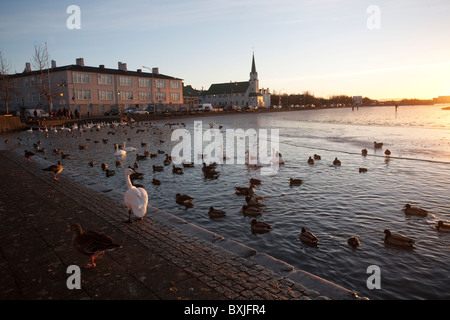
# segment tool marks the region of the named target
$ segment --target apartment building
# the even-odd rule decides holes
[[[51,106],[52,111],[66,108],[73,112],[77,110],[82,115],[102,115],[109,110],[117,110],[121,112],[131,107],[136,107],[141,110],[148,110],[157,112],[164,112],[170,109],[177,110],[183,103],[183,90],[182,79],[160,74],[158,68],[153,68],[151,73],[140,70],[134,71],[127,70],[126,63],[118,62],[118,69],[105,68],[104,64],[97,67],[85,66],[83,58],[77,58],[76,64],[58,67],[53,60],[50,68],[43,70],[36,70],[32,71],[30,63],[26,63],[25,71],[9,76],[12,83],[12,97],[9,105],[11,110],[19,110],[23,108],[40,108],[48,110],[48,99],[42,88],[45,82],[47,93],[50,92]]]

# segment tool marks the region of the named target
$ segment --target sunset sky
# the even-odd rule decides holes
[[[35,44],[47,44],[50,57],[60,66],[75,63],[76,58],[83,57],[86,65],[95,66],[103,64],[108,68],[117,68],[118,61],[126,63],[129,71],[143,67],[159,67],[160,73],[184,79],[184,83],[199,89],[208,89],[212,83],[248,80],[251,67],[251,59],[254,52],[261,87],[277,93],[301,93],[305,91],[324,97],[337,94],[360,95],[376,99],[419,98],[428,99],[442,95],[450,95],[450,0],[397,0],[393,1],[329,0],[236,0],[218,1],[212,0],[116,1],[7,1],[0,3],[0,49],[12,66],[11,72],[22,72],[26,62],[31,62]],[[80,8],[80,29],[69,29],[66,23],[71,14],[66,12],[68,7],[74,4]]]

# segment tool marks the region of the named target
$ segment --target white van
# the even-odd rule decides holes
[[[205,103],[198,105],[196,109],[198,111],[202,111],[206,112],[210,111],[214,111],[214,109],[211,103]]]

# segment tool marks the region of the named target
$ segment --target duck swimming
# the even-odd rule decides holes
[[[440,232],[449,233],[450,233],[450,223],[447,223],[443,221],[438,221],[438,225],[436,226],[436,230]]]
[[[307,162],[309,163],[307,164],[315,164],[315,160],[310,156]]]
[[[368,152],[367,149],[363,149],[362,148],[361,153],[363,156],[367,156]]]
[[[355,236],[351,236],[347,241],[347,242],[351,247],[355,248],[360,245],[360,240]]]
[[[191,197],[187,195],[182,195],[178,193],[176,195],[176,203],[180,205],[184,205],[186,209],[194,207],[193,200],[195,200]]]
[[[261,233],[266,233],[272,230],[271,226],[267,223],[266,222],[258,221],[255,219],[254,218],[251,222],[251,229],[253,233],[258,233],[263,234]]]
[[[428,211],[419,207],[413,207],[409,204],[405,204],[405,205],[403,209],[406,215],[413,215],[418,216],[425,217],[428,215]]]
[[[333,162],[333,165],[338,166],[340,166],[341,165],[341,161],[337,159],[337,156]]]
[[[305,243],[310,245],[315,246],[318,244],[318,239],[312,232],[308,231],[307,231],[305,227],[302,227],[301,233],[299,237],[301,241]]]
[[[408,248],[412,248],[415,241],[412,239],[403,235],[399,234],[391,234],[391,233],[387,228],[385,231],[384,229],[385,237],[384,242],[385,240],[385,242],[393,245]]]
[[[303,182],[302,179],[296,179],[290,178],[290,186],[297,185],[303,184],[301,183]]]
[[[262,212],[260,208],[256,207],[252,207],[244,205],[242,208],[244,216],[257,216],[261,214]]]
[[[210,218],[217,218],[222,217],[226,215],[226,212],[222,210],[215,209],[215,208],[211,206],[209,209],[209,210],[208,214]]]

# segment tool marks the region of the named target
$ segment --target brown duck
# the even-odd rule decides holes
[[[104,234],[94,231],[88,231],[83,233],[80,224],[74,224],[66,231],[73,233],[72,243],[76,251],[82,254],[90,257],[90,262],[84,268],[93,268],[97,266],[94,261],[99,255],[103,254],[106,250],[110,251],[122,247],[121,245],[114,243],[112,239]]]
[[[42,169],[44,171],[48,171],[53,172],[54,176],[54,180],[58,180],[57,175],[58,174],[63,170],[63,165],[62,167],[61,161],[57,161],[59,162],[56,164],[54,164],[46,168]]]

